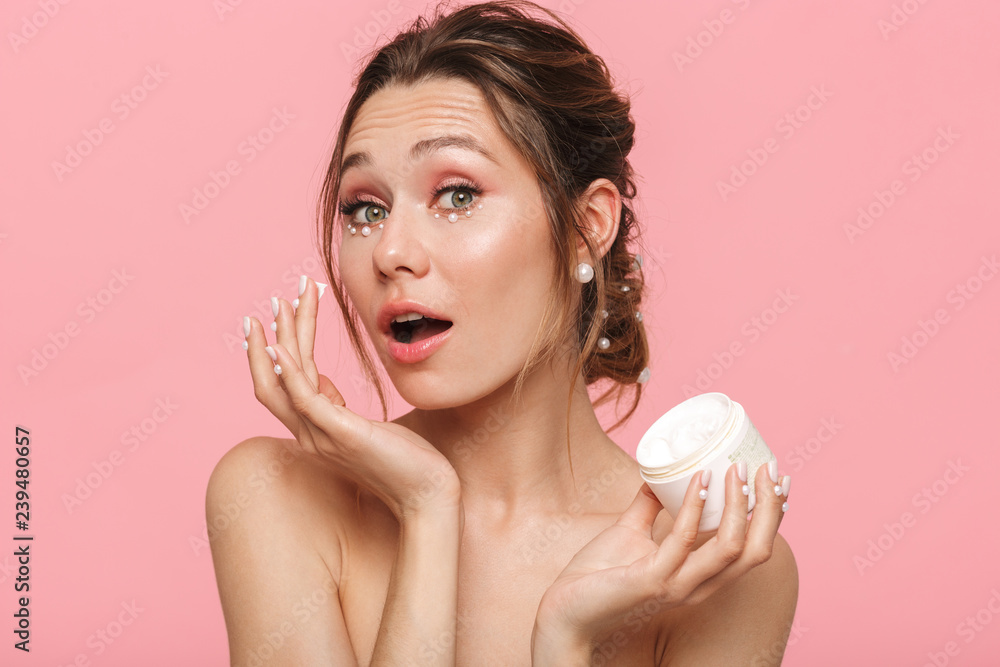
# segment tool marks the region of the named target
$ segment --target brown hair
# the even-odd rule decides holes
[[[414,84],[432,77],[459,78],[478,86],[505,135],[536,172],[556,254],[552,295],[527,362],[515,382],[515,397],[530,369],[567,352],[575,362],[574,378],[580,372],[588,385],[603,379],[610,381],[594,405],[633,395],[628,409],[612,428],[622,425],[636,409],[643,386],[636,379],[648,362],[648,347],[639,309],[644,286],[640,262],[626,247],[638,241],[632,201],[636,194],[632,168],[627,159],[635,138],[628,97],[617,94],[605,64],[557,14],[525,0],[501,0],[466,6],[446,14],[439,3],[432,20],[420,17],[370,57],[355,81],[355,90],[347,105],[318,202],[323,260],[362,369],[377,391],[385,420],[387,413],[385,393],[366,341],[359,331],[357,315],[334,268],[332,244],[338,215],[340,170],[346,140],[361,106],[374,93],[393,84]],[[582,285],[573,279],[578,234],[596,258],[594,245],[579,216],[578,198],[596,178],[613,181],[623,200],[615,242],[595,267],[595,279]],[[611,343],[604,351],[597,346],[603,336]]]

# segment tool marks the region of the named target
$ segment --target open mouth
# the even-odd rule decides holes
[[[395,317],[390,324],[391,333],[397,342],[405,344],[416,343],[441,333],[453,326],[451,321],[435,319],[416,313],[407,313]]]

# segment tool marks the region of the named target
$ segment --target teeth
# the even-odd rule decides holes
[[[393,322],[399,323],[412,321],[424,318],[422,314],[412,312],[410,313],[402,314],[393,318]]]

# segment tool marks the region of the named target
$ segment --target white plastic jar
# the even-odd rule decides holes
[[[725,475],[730,465],[741,460],[746,463],[751,504],[755,497],[754,481],[757,468],[775,458],[748,417],[743,407],[722,393],[712,392],[694,396],[673,407],[652,425],[639,442],[636,453],[641,475],[667,511],[676,518],[692,476],[705,468],[712,471],[706,500],[699,527],[700,532],[719,528],[725,502]]]

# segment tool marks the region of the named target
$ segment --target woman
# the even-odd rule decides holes
[[[759,501],[748,521],[745,468],[734,465],[722,480],[694,477],[678,517],[669,516],[641,480],[635,463],[601,430],[587,389],[596,382],[635,411],[648,354],[640,316],[641,262],[627,248],[637,234],[631,204],[635,189],[628,158],[634,131],[628,100],[614,91],[605,65],[556,15],[524,1],[474,5],[418,22],[376,53],[361,74],[344,116],[320,201],[324,259],[356,351],[385,408],[384,394],[369,349],[375,352],[396,389],[416,409],[392,421],[371,421],[354,413],[312,360],[320,285],[303,275],[296,303],[274,299],[276,343],[268,346],[262,323],[246,317],[247,349],[256,398],[286,425],[295,439],[251,438],[227,452],[212,474],[206,498],[209,520],[235,503],[240,516],[211,542],[233,665],[395,665],[774,664],[780,661],[797,601],[797,574],[791,551],[777,532],[789,483],[763,465],[754,481]],[[726,510],[719,531],[697,534],[704,486],[725,484]]]

